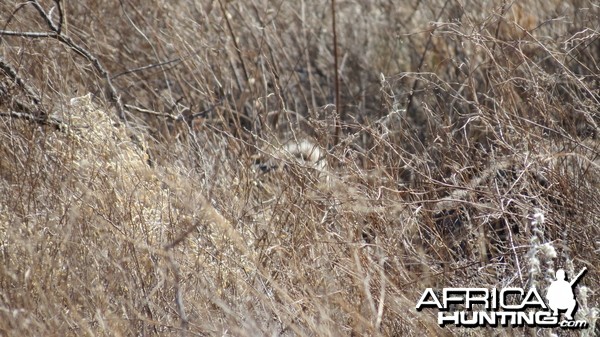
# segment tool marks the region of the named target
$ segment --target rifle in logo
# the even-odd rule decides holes
[[[556,271],[556,280],[552,281],[547,291],[546,298],[548,302],[548,306],[552,309],[553,315],[557,316],[559,314],[559,310],[566,310],[565,316],[567,320],[573,320],[573,314],[577,305],[574,294],[573,289],[574,286],[587,270],[585,266],[574,279],[569,282],[565,280],[565,272],[562,268]]]

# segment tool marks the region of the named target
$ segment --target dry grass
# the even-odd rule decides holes
[[[410,1],[397,6],[387,1],[336,1],[340,104],[336,112],[330,3],[321,1],[45,1],[0,3],[0,313],[1,336],[103,336],[162,335],[213,336],[476,336],[549,335],[558,331],[539,329],[483,329],[439,328],[433,311],[416,312],[415,304],[425,287],[479,286],[484,287],[547,285],[555,268],[565,268],[570,276],[585,266],[590,270],[583,281],[592,291],[580,297],[580,318],[592,323],[591,329],[569,335],[598,335],[600,226],[600,144],[598,130],[600,103],[600,7],[592,1],[526,1],[498,4],[482,1]],[[339,144],[334,136],[338,116],[343,118]],[[317,149],[318,153],[289,153],[302,148]],[[546,219],[533,224],[533,213],[543,213]]]

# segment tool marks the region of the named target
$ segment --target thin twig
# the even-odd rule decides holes
[[[25,82],[9,64],[4,61],[2,57],[0,57],[0,70],[3,70],[21,89],[25,91],[29,98],[33,100],[34,104],[38,105],[40,103],[40,99],[33,89],[28,85]]]
[[[43,19],[51,30],[59,34],[60,34],[60,32],[57,26],[55,25],[54,24],[49,16],[41,6],[38,1],[39,0],[30,0],[30,2],[38,12]]]
[[[125,110],[122,103],[121,98],[113,84],[109,73],[95,56],[86,49],[77,44],[68,36],[61,33],[63,18],[59,18],[59,27],[54,24],[49,16],[44,10],[37,0],[30,0],[30,2],[47,24],[51,32],[17,32],[2,30],[0,31],[0,35],[17,36],[33,38],[52,38],[56,39],[69,47],[87,60],[92,63],[97,72],[105,79],[109,94],[109,98],[117,110],[117,114],[121,120],[126,122]],[[59,15],[64,15],[59,5]],[[59,0],[57,0],[56,2],[58,6]]]
[[[332,21],[333,41],[334,65],[334,73],[335,103],[337,114],[335,121],[336,125],[335,126],[334,147],[338,144],[342,127],[341,124],[344,118],[343,109],[341,100],[340,89],[340,85],[338,63],[338,51],[337,42],[336,21],[335,0],[331,0]]]
[[[0,30],[0,36],[14,36],[32,38],[55,38],[59,34],[52,32],[22,32],[16,31]]]
[[[150,115],[159,117],[163,117],[172,120],[178,120],[179,118],[178,116],[174,116],[170,114],[164,113],[159,112],[142,108],[135,106],[127,104],[123,104],[125,108]]]
[[[430,32],[424,51],[421,56],[419,64],[417,67],[416,72],[420,72],[425,60],[425,57],[431,45],[435,28]],[[418,77],[414,82],[409,95],[405,109],[406,112],[408,112],[412,104],[416,90],[417,90],[419,82]],[[436,17],[435,22],[439,22],[439,21],[447,6],[450,0],[446,0],[442,8]]]
[[[159,67],[173,63],[182,61],[181,57],[175,59],[166,61],[154,64],[152,64],[136,68],[128,69],[119,73],[116,74],[111,77],[111,80],[113,80],[124,75],[145,70],[154,68]]]
[[[67,45],[76,52],[85,58],[92,63],[97,72],[105,79],[110,95],[109,99],[113,102],[117,111],[118,115],[121,120],[126,121],[125,111],[124,110],[120,95],[118,93],[111,80],[109,72],[105,69],[98,59],[85,49],[74,43],[70,37],[62,35],[57,35],[56,38],[60,41]]]
[[[16,15],[18,11],[19,11],[27,5],[27,3],[21,3],[20,5],[15,8],[15,9],[11,14],[6,20],[2,28],[2,30],[5,30],[7,26],[8,27],[10,23]],[[0,42],[2,41],[0,38]]]
[[[64,14],[61,3],[61,0],[55,0],[55,2],[57,7],[59,18],[58,26],[57,27],[57,32],[60,34],[62,32],[62,28],[64,23]]]
[[[221,0],[219,0],[219,4],[224,18],[228,29],[233,43],[244,74],[244,77],[247,84],[249,81],[249,77],[247,69],[243,58],[235,35],[227,15],[227,13],[223,4]],[[242,88],[238,89],[242,90]]]
[[[385,274],[385,270],[386,258],[383,249],[378,245],[377,249],[380,255],[379,265],[380,277],[380,291],[378,303],[376,319],[375,324],[375,329],[376,333],[380,333],[381,326],[383,319],[384,308],[385,304],[386,290],[386,282],[387,278]]]
[[[55,118],[42,117],[38,117],[33,115],[29,113],[18,112],[14,111],[9,111],[7,112],[0,112],[0,117],[7,117],[26,120],[36,123],[41,125],[50,126],[59,131],[65,131],[68,127],[68,125]]]
[[[190,121],[197,118],[206,118],[208,114],[212,111],[219,105],[223,102],[219,101],[218,103],[205,110],[193,113],[188,116],[181,116],[183,115],[176,116],[169,114],[146,109],[132,105],[124,104],[124,107],[128,109],[154,116],[166,118],[171,120],[178,121],[183,120]],[[185,109],[190,110],[186,107]]]
[[[189,325],[189,321],[186,314],[183,299],[181,285],[181,278],[180,274],[179,269],[173,258],[170,252],[167,257],[170,268],[174,276],[174,285],[173,285],[175,292],[175,301],[177,312],[181,321],[181,325],[180,336],[185,337],[188,330]]]

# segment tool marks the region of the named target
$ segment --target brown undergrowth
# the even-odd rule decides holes
[[[529,1],[493,4],[483,1],[410,1],[400,5],[385,1],[336,1],[340,107],[335,107],[331,3],[315,1],[90,1],[51,1],[1,2],[0,14],[0,334],[8,336],[125,336],[136,335],[229,336],[430,336],[597,335],[600,233],[598,112],[600,108],[598,5],[588,1]],[[544,290],[560,267],[571,277],[584,267],[589,270],[576,291],[580,305],[577,318],[591,323],[587,330],[462,328],[438,326],[434,310],[415,311],[415,305],[426,287],[538,287]],[[338,119],[343,118],[339,142],[334,135]]]

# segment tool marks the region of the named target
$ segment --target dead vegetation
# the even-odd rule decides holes
[[[434,312],[416,312],[415,304],[425,287],[459,287],[546,286],[558,267],[573,275],[584,266],[589,270],[582,283],[593,290],[580,297],[579,318],[589,321],[592,328],[569,335],[597,336],[600,230],[598,111],[600,107],[600,6],[588,1],[455,2],[432,0],[396,4],[384,1],[336,1],[338,72],[335,76],[331,2],[312,1],[34,1],[0,3],[0,335],[89,336],[171,335],[192,336],[474,336],[551,335],[553,329],[483,329],[439,328]]]

